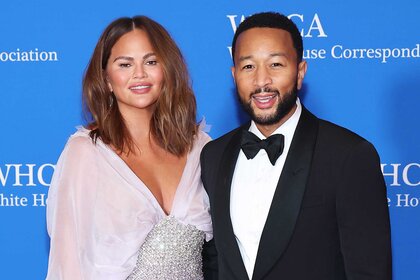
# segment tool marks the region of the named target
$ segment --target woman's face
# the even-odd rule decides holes
[[[122,36],[111,49],[111,54],[108,60],[106,70],[106,78],[109,89],[114,92],[120,111],[124,116],[141,111],[153,112],[155,107],[156,102],[161,92],[163,77],[163,71],[162,66],[154,51],[146,32],[139,29],[135,29]]]

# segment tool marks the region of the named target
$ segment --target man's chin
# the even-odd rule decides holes
[[[279,121],[276,117],[277,114],[275,113],[267,113],[269,112],[262,114],[260,113],[252,114],[252,120],[256,123],[262,125],[270,125],[275,123]]]
[[[271,118],[275,116],[277,112],[276,111],[276,107],[266,108],[256,108],[254,107],[252,111],[253,113],[252,115],[255,117],[266,119],[267,118]]]

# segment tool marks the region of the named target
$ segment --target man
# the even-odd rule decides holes
[[[302,105],[297,97],[297,91],[301,88],[307,68],[306,62],[302,60],[303,49],[301,36],[296,26],[286,17],[277,13],[260,13],[247,18],[238,28],[233,39],[232,52],[234,64],[232,72],[237,88],[239,99],[252,121],[207,144],[201,155],[202,179],[210,198],[216,248],[218,255],[218,279],[283,279],[313,280],[370,279],[391,280],[391,253],[389,217],[386,199],[386,190],[377,153],[370,143],[350,131],[315,117]]]

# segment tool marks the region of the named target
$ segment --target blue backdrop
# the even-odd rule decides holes
[[[0,279],[45,279],[48,259],[49,241],[45,225],[45,200],[55,163],[69,135],[74,132],[76,126],[84,123],[81,111],[81,78],[100,33],[109,22],[118,17],[142,14],[152,17],[166,27],[180,46],[187,60],[198,102],[199,118],[205,117],[212,137],[217,137],[235,127],[244,120],[244,115],[237,108],[235,92],[230,70],[231,64],[230,46],[235,28],[244,16],[267,10],[278,11],[290,16],[302,31],[308,68],[301,97],[305,105],[317,115],[353,130],[373,143],[379,152],[387,185],[392,229],[395,280],[420,279],[420,143],[419,139],[420,69],[420,2],[413,0],[333,1],[275,0],[152,1],[130,0],[111,1],[99,0],[85,1],[17,0],[2,2],[0,10],[0,69],[1,89],[0,114],[1,127],[0,154]]]

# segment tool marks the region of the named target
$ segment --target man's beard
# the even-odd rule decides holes
[[[296,103],[297,97],[297,87],[296,83],[294,87],[291,91],[281,94],[278,90],[266,87],[267,88],[262,88],[258,89],[251,93],[251,95],[263,92],[269,92],[276,93],[279,100],[276,110],[273,114],[264,116],[260,116],[256,115],[254,110],[251,105],[252,98],[248,101],[242,100],[238,92],[237,96],[244,110],[250,115],[252,120],[256,123],[262,125],[272,125],[277,123],[290,112]]]

